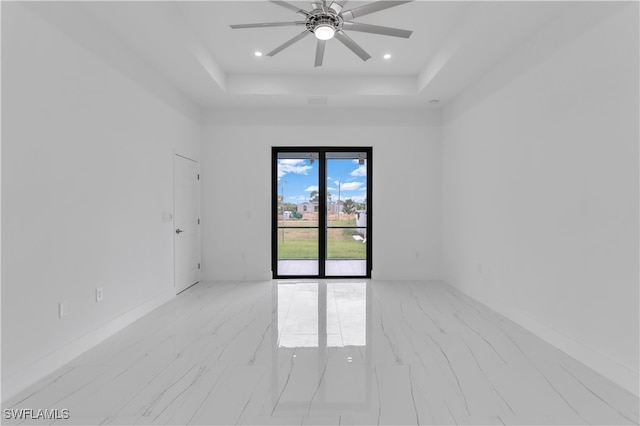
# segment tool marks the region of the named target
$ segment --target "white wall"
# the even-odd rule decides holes
[[[268,279],[271,275],[271,146],[373,146],[373,277],[377,279],[440,279],[441,249],[441,153],[439,113],[408,110],[338,110],[321,107],[295,110],[209,110],[203,118],[205,122],[202,151],[203,227],[203,278],[213,280]]]
[[[586,3],[572,5],[570,14],[556,20],[468,90],[443,112],[443,262],[446,281],[519,323],[631,391],[638,394],[639,276],[638,224],[639,58],[638,3]]]
[[[199,154],[200,127],[198,110],[136,61],[120,62],[116,69],[100,55],[114,51],[124,59],[125,46],[91,43],[101,38],[88,20],[74,19],[68,3],[30,5],[2,2],[2,391],[5,398],[58,366],[173,295],[173,223],[161,221],[162,213],[173,211],[173,150],[196,158]],[[58,320],[59,301],[68,301],[69,316]],[[95,304],[96,287],[104,288],[104,301]],[[147,81],[143,87],[131,76]]]

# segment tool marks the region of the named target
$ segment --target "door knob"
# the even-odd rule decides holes
[[[177,228],[175,232],[177,233],[175,234],[179,234],[183,232],[184,232],[184,231],[178,228],[178,230]]]

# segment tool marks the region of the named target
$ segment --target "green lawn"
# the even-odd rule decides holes
[[[357,241],[349,236],[349,239],[333,240],[329,240],[327,248],[327,259],[366,259],[366,244],[361,241]]]
[[[287,259],[318,259],[318,233],[317,229],[278,229],[278,257],[280,260]],[[328,259],[366,259],[366,244],[361,241],[353,239],[352,236],[357,234],[356,229],[328,229],[327,256]],[[317,226],[317,222],[287,220],[285,226]],[[339,221],[331,221],[330,226],[355,226],[355,220],[341,220]]]
[[[292,239],[288,238],[283,242],[281,238],[278,239],[278,257],[280,260],[285,259],[318,259],[318,245],[317,241],[306,239]]]

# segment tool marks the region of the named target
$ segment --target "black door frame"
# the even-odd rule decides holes
[[[272,202],[271,212],[272,220],[272,248],[271,252],[272,262],[272,275],[274,279],[327,278],[335,279],[348,278],[371,278],[372,266],[372,215],[372,147],[314,147],[295,146],[297,147],[272,147],[272,192],[271,196]],[[319,165],[319,183],[318,250],[318,275],[290,275],[282,276],[278,274],[277,242],[278,220],[278,181],[277,177],[278,161],[278,154],[289,152],[317,152],[319,156],[317,160]],[[367,170],[367,197],[366,201],[367,217],[366,273],[364,276],[326,276],[327,243],[326,239],[327,229],[327,202],[326,154],[333,152],[364,152],[367,156],[366,166]]]

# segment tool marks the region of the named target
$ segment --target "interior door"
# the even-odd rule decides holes
[[[200,280],[200,225],[199,212],[200,208],[199,169],[197,162],[188,158],[175,154],[174,163],[174,284],[177,294]]]

